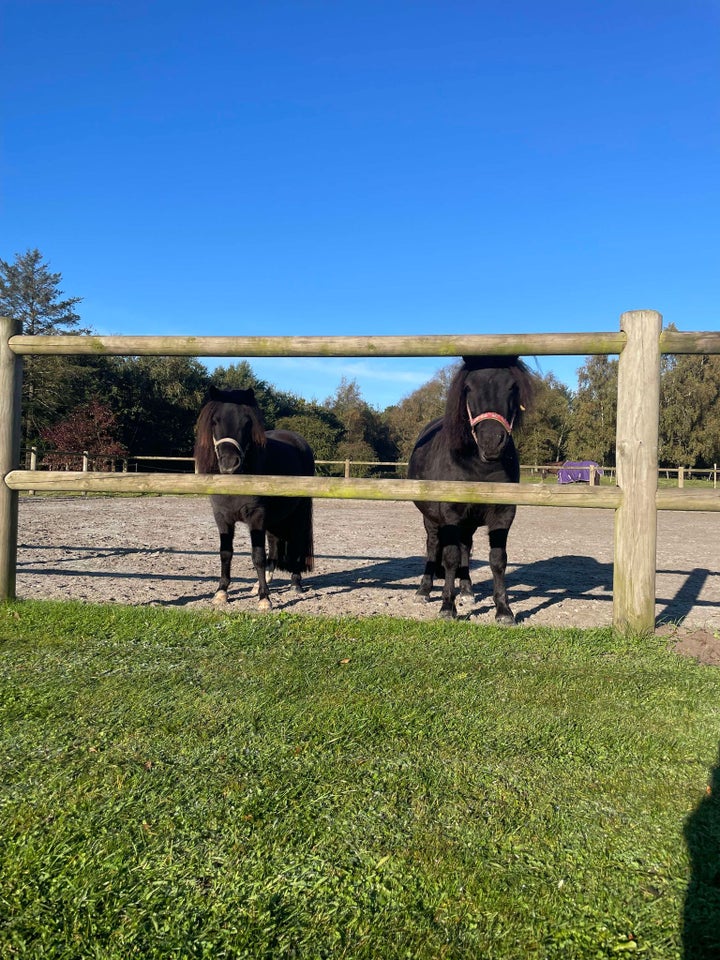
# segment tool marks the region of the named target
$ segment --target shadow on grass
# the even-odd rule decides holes
[[[691,872],[684,905],[682,935],[685,960],[720,960],[720,757],[719,753],[706,794],[685,822],[684,833],[687,846]]]

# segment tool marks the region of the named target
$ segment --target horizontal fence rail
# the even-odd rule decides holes
[[[626,333],[622,332],[458,335],[417,336],[257,337],[120,336],[44,335],[37,336],[17,335],[9,337],[8,347],[15,355],[75,355],[249,357],[403,357],[422,356],[455,357],[474,354],[541,356],[615,355],[621,353],[627,341]],[[660,336],[660,352],[666,354],[720,354],[720,333],[663,331]]]
[[[139,356],[143,355],[229,357],[235,356],[248,357],[401,357],[424,356],[453,357],[477,354],[510,355],[582,355],[587,353],[620,354],[627,337],[622,333],[528,334],[509,337],[503,335],[425,336],[373,336],[261,337],[97,336],[66,335],[62,336],[12,336],[8,345],[16,355],[106,355]]]
[[[22,336],[11,319],[0,318],[0,475],[4,481],[0,488],[0,598],[14,597],[17,548],[17,514],[19,490],[125,493],[212,494],[242,493],[372,500],[443,500],[459,502],[607,508],[615,510],[615,546],[613,592],[613,624],[618,629],[647,633],[654,629],[657,510],[720,510],[720,499],[715,490],[659,489],[657,460],[660,354],[720,354],[720,333],[663,331],[661,315],[653,311],[633,311],[621,315],[619,332],[430,336],[331,337],[45,336]],[[22,357],[29,355],[81,355],[247,357],[274,356],[453,357],[483,355],[619,355],[616,449],[616,486],[529,484],[484,484],[378,479],[270,477],[151,473],[132,474],[19,470]]]
[[[205,495],[226,494],[243,495],[261,492],[267,496],[408,501],[444,500],[449,502],[556,505],[617,508],[623,493],[615,487],[558,486],[543,484],[471,483],[453,481],[385,480],[255,475],[141,474],[99,473],[75,471],[44,471],[40,472],[16,470],[6,476],[5,481],[10,489],[65,492],[76,491],[124,493],[161,493]]]
[[[74,492],[195,495],[246,495],[261,492],[267,496],[406,501],[438,501],[485,504],[491,503],[520,505],[616,509],[622,503],[623,493],[619,487],[590,486],[586,484],[553,485],[541,483],[514,484],[500,483],[468,483],[455,481],[385,480],[259,475],[209,475],[162,473],[157,474],[14,470],[6,475],[5,482],[10,489],[20,491],[32,489],[41,492]],[[657,510],[720,511],[720,497],[712,490],[695,489],[691,490],[657,489],[654,497]]]

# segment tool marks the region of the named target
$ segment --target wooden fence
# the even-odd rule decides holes
[[[134,463],[136,473],[140,463],[155,464],[181,463],[188,464],[188,469],[179,472],[193,472],[194,458],[189,456],[137,455],[117,456],[100,453],[92,454],[88,451],[59,451],[54,449],[46,451],[45,456],[52,460],[64,457],[69,461],[80,461],[82,472],[95,471],[128,473]],[[340,467],[345,479],[351,478],[354,467],[383,468],[397,476],[403,475],[409,466],[408,461],[383,461],[357,460],[346,458],[342,460],[315,460],[315,466]],[[713,468],[660,467],[657,474],[667,480],[675,476],[677,486],[682,488],[686,480],[705,480],[712,483],[714,490],[718,485],[718,464],[714,463]],[[558,472],[562,469],[562,464],[520,464],[521,479],[539,477],[543,480],[557,481]],[[46,468],[43,464],[43,455],[39,454],[36,446],[30,446],[29,451],[21,452],[20,463],[24,462],[31,471],[42,469],[52,469],[52,465]],[[600,465],[599,474],[614,483],[615,467]],[[591,482],[596,482],[595,466],[590,466]]]
[[[613,593],[613,625],[622,632],[650,633],[654,630],[657,520],[657,509],[720,511],[720,497],[715,490],[657,489],[660,354],[720,354],[720,333],[662,331],[662,316],[654,311],[635,311],[622,314],[619,333],[492,335],[405,337],[197,337],[19,336],[11,319],[0,318],[0,519],[0,600],[15,597],[17,546],[18,496],[19,490],[80,491],[179,494],[231,494],[270,493],[274,495],[377,500],[440,500],[458,502],[610,508],[616,512]],[[433,356],[448,358],[464,355],[619,355],[615,486],[474,483],[402,480],[139,473],[134,474],[19,470],[22,365],[23,355],[91,355],[278,356]]]

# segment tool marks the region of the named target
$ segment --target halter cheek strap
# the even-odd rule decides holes
[[[213,438],[213,443],[216,450],[219,445],[223,443],[227,443],[231,444],[235,446],[239,452],[242,452],[240,445],[237,440],[231,437],[227,437],[218,439]]]
[[[477,415],[473,417],[468,404],[466,402],[466,407],[469,419],[471,429],[475,427],[479,422],[486,420],[494,420],[500,423],[506,430],[508,434],[512,433],[513,426],[515,417],[510,422],[502,415],[496,412],[489,411]]]

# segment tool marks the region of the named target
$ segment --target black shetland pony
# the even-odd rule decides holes
[[[252,389],[222,391],[211,386],[209,400],[202,408],[197,421],[195,451],[197,473],[249,474],[313,476],[315,471],[314,456],[307,442],[295,432],[284,430],[265,431],[262,415]],[[227,602],[236,522],[241,521],[249,526],[253,564],[258,578],[258,606],[262,611],[271,608],[266,572],[271,573],[277,567],[290,572],[292,588],[298,593],[303,590],[301,573],[313,570],[312,499],[306,498],[279,497],[256,495],[212,495],[211,502],[220,537],[221,576],[213,602],[219,604]]]
[[[519,483],[519,462],[512,434],[532,396],[533,375],[518,357],[474,357],[465,357],[449,388],[444,416],[427,425],[420,434],[410,458],[408,476],[413,479]],[[493,580],[493,594],[497,623],[510,624],[516,622],[507,600],[505,582],[507,536],[516,514],[516,505],[469,504],[438,502],[415,502],[423,515],[427,538],[426,566],[416,597],[420,600],[428,600],[436,576],[445,578],[440,617],[456,618],[455,582],[458,577],[460,596],[473,598],[469,569],[473,536],[478,527],[487,526],[490,546],[489,559]]]

